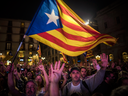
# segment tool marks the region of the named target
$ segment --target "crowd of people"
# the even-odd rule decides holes
[[[38,63],[39,64],[34,65],[34,64],[31,66],[25,63],[24,63],[23,67],[18,64],[10,64],[6,66],[5,63],[7,62],[4,62],[0,61],[0,96],[127,96],[128,94],[128,63],[126,62],[121,62],[120,60],[117,62],[109,62],[108,60],[108,56],[104,53],[103,52],[100,56],[101,60],[97,61],[97,60],[93,58],[89,60],[91,61],[86,62],[82,62],[77,64],[71,64],[70,61],[67,67],[66,64],[59,61],[58,62],[57,60],[55,64],[48,64],[44,63],[44,65],[40,59]]]

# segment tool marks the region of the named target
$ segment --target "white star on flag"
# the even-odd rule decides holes
[[[52,22],[54,22],[56,26],[58,26],[57,23],[57,19],[59,19],[59,16],[56,16],[54,12],[54,11],[53,9],[51,14],[45,13],[49,18],[49,19],[47,23],[48,24]]]

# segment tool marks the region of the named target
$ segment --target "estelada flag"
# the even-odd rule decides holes
[[[90,58],[94,56],[93,53],[93,51],[92,50],[88,50],[86,56],[86,58]]]
[[[10,51],[3,60],[4,61],[10,60],[13,56],[11,51]]]
[[[63,57],[64,62],[67,63],[68,63],[67,59],[64,53],[60,52],[60,53]]]
[[[38,45],[37,50],[39,57],[41,57],[41,50],[40,45]]]
[[[85,52],[97,46],[98,44],[103,43],[111,45],[113,45],[117,42],[116,38],[106,34],[102,34],[97,31],[88,25],[85,25],[85,22],[62,0],[42,0],[42,1],[26,33],[26,35],[27,35],[49,46],[69,56],[76,56],[80,55]]]

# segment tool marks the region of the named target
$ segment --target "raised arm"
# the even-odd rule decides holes
[[[43,71],[44,76],[46,83],[45,88],[45,92],[48,90],[49,84],[48,76],[45,70],[43,65],[39,65],[39,67],[38,65],[39,69]]]
[[[67,74],[62,72],[62,75],[64,79],[62,85],[61,83],[61,88],[62,90],[65,85],[67,81],[66,75]]]
[[[60,96],[59,89],[59,81],[61,78],[61,74],[63,69],[65,65],[64,63],[61,67],[60,69],[60,61],[59,61],[55,63],[54,70],[52,64],[51,65],[51,78],[50,91],[50,96]]]
[[[12,96],[21,96],[21,93],[15,88],[13,74],[14,68],[14,64],[11,65],[11,63],[8,67],[7,65],[6,72],[10,72],[8,74],[8,86],[11,92],[12,92]]]
[[[107,67],[108,61],[108,56],[104,53],[100,55],[101,57],[101,61],[102,63],[100,65],[101,69],[95,74],[95,76],[89,79],[86,79],[85,81],[87,84],[91,92],[93,92],[98,85],[101,84],[104,78],[105,72]]]

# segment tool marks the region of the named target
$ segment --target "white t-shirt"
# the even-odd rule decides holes
[[[72,95],[74,93],[82,93],[80,86],[80,83],[76,86],[73,85],[73,83],[71,83],[71,88],[69,89],[68,96]]]

